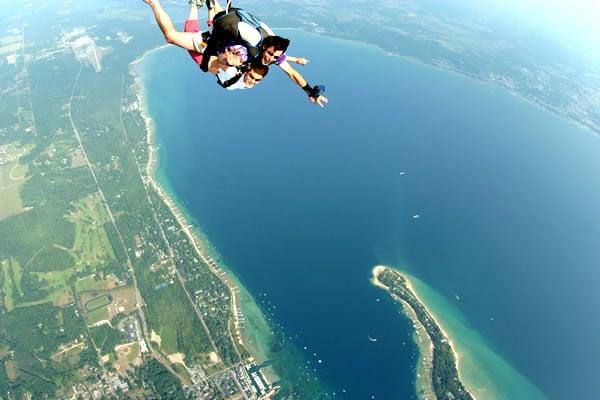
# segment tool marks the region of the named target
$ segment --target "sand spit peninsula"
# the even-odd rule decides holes
[[[373,275],[372,280],[373,284],[387,291],[395,301],[402,305],[405,313],[412,321],[419,339],[418,344],[423,362],[423,366],[419,371],[417,382],[417,393],[421,399],[441,399],[472,400],[476,399],[465,387],[460,379],[458,371],[458,363],[459,357],[447,335],[417,295],[408,278],[393,268],[382,266],[375,266],[372,271]]]

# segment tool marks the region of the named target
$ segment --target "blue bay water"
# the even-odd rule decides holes
[[[312,83],[326,83],[331,102],[324,110],[314,106],[275,67],[258,89],[228,93],[199,72],[180,49],[167,49],[151,54],[142,65],[149,110],[156,126],[160,153],[159,179],[176,195],[252,294],[267,293],[276,317],[319,374],[342,399],[407,399],[414,395],[415,352],[409,323],[383,293],[368,283],[372,266],[382,263],[405,269],[446,298],[484,339],[486,344],[552,398],[590,398],[600,387],[592,377],[600,365],[600,345],[594,340],[600,325],[598,302],[600,240],[600,140],[595,135],[499,89],[449,73],[397,58],[371,47],[287,30],[294,40],[289,53],[310,58],[312,63],[301,70]],[[380,338],[370,343],[368,335]]]

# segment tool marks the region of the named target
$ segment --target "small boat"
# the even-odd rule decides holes
[[[368,339],[372,342],[377,342],[378,340],[377,338],[373,338],[369,335],[368,334]]]
[[[413,214],[413,219],[419,219],[420,218],[420,214],[415,214],[414,216]]]

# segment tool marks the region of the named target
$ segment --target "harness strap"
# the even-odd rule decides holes
[[[236,9],[236,13],[240,22],[244,22],[252,26],[257,30],[260,35],[260,41],[255,45],[251,45],[244,41],[246,46],[248,50],[249,58],[253,59],[257,57],[260,52],[263,40],[270,35],[268,31],[262,26],[260,19],[253,15],[242,9]],[[240,36],[240,40],[242,40]]]
[[[232,77],[228,79],[224,82],[221,81],[217,75],[217,83],[222,87],[226,89],[227,88],[237,83],[242,77],[245,71],[239,68],[238,67],[238,72]]]
[[[214,21],[214,26],[211,41],[218,42],[220,48],[226,43],[231,41],[243,44],[248,50],[248,54],[250,59],[257,57],[260,52],[260,48],[264,39],[270,35],[268,31],[262,26],[260,19],[244,10],[233,7],[229,8],[230,2],[228,1],[228,8],[215,16]],[[238,28],[240,21],[245,23],[256,29],[260,36],[260,40],[256,45],[252,45],[242,38]]]

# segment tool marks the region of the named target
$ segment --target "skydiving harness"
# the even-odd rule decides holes
[[[260,52],[260,48],[264,39],[271,35],[268,31],[262,27],[261,22],[259,19],[246,11],[242,9],[234,8],[229,7],[231,2],[229,1],[225,10],[224,14],[216,18],[212,26],[218,26],[220,21],[225,25],[235,24],[235,27],[231,26],[229,30],[224,26],[224,30],[228,31],[236,36],[228,38],[227,39],[236,41],[246,47],[248,51],[248,55],[250,59],[256,58]],[[256,29],[259,33],[261,38],[257,44],[252,45],[242,38],[237,25],[240,22],[244,22]]]
[[[240,65],[242,66],[237,67],[237,74],[223,82],[221,80],[217,75],[217,83],[222,87],[226,89],[231,86],[237,83],[248,69],[249,68],[245,65]]]

